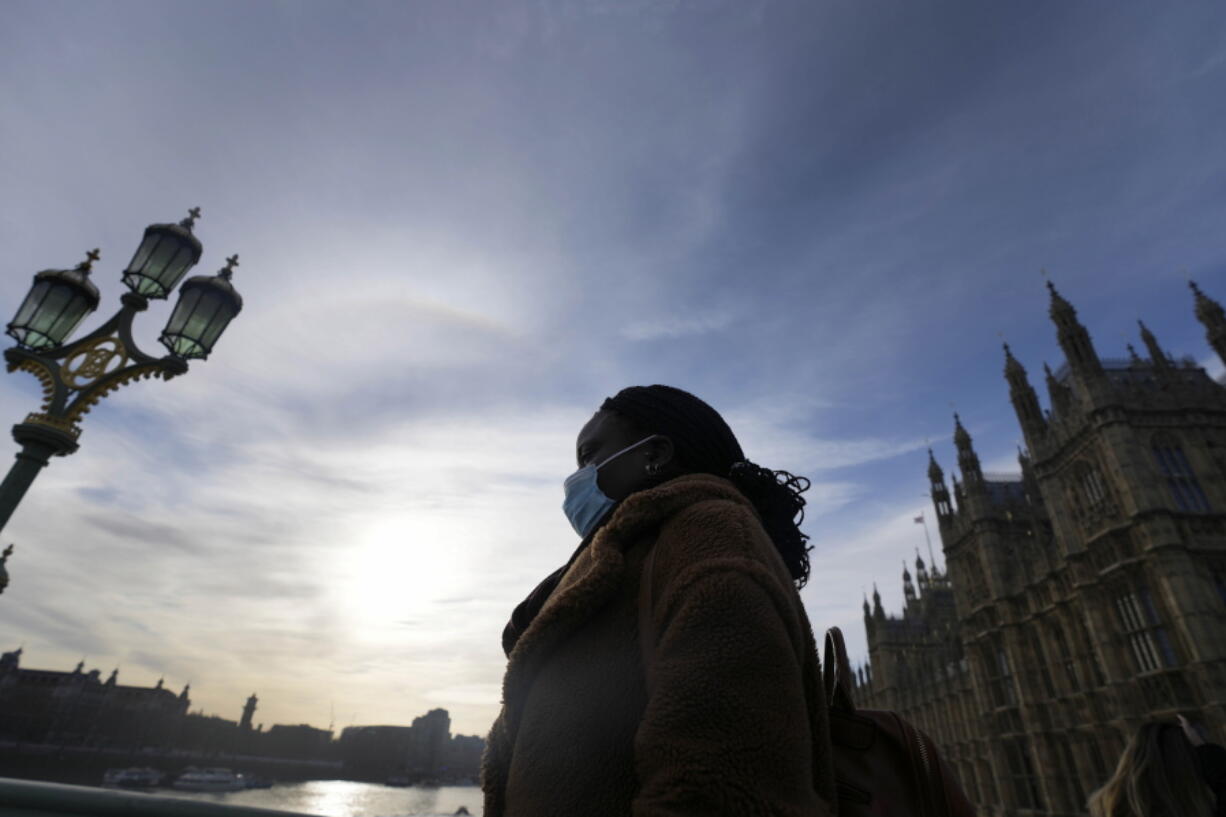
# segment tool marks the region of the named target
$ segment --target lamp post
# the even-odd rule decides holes
[[[11,430],[21,449],[0,487],[0,530],[4,527],[40,470],[55,456],[65,456],[77,450],[81,419],[105,395],[135,380],[157,377],[167,380],[187,372],[189,359],[206,359],[222,332],[242,307],[242,299],[230,281],[239,257],[232,255],[217,276],[193,276],[182,285],[177,303],[159,339],[170,354],[156,359],[140,350],[131,336],[133,316],[147,309],[150,300],[166,299],[188,270],[199,261],[203,246],[191,231],[201,210],[192,207],[187,218],[175,224],[155,224],[147,227],[142,240],[122,277],[129,290],[121,296],[122,308],[100,327],[79,340],[64,343],[81,321],[100,304],[99,290],[89,278],[93,263],[99,259],[98,249],[88,253],[86,260],[71,270],[45,270],[34,275],[34,283],[6,331],[18,344],[4,351],[8,371],[26,371],[38,378],[43,387],[43,405]]]

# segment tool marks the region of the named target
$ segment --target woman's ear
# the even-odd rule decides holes
[[[675,450],[672,439],[665,435],[658,435],[647,444],[646,460],[656,474],[672,470],[675,466]]]

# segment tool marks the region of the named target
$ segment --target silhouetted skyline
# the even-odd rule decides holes
[[[1216,365],[1192,312],[1186,277],[1226,300],[1221,242],[1226,8],[1091,4],[884,6],[780,2],[366,3],[133,2],[10,1],[0,35],[1,304],[15,311],[36,270],[73,265],[95,245],[103,314],[119,301],[119,275],[148,223],[177,220],[198,204],[206,273],[239,252],[245,307],[208,361],[180,380],[125,388],[87,418],[79,452],[46,468],[7,527],[12,583],[0,599],[0,650],[24,644],[47,665],[117,666],[133,684],[192,680],[205,711],[230,712],[256,687],[269,722],[396,722],[445,706],[458,732],[483,734],[499,708],[502,627],[513,606],[576,546],[560,505],[576,433],[605,396],[630,383],[671,383],[697,393],[725,414],[750,459],[814,478],[805,528],[814,539],[813,577],[803,595],[815,626],[841,625],[855,661],[864,657],[860,592],[879,578],[886,608],[901,607],[898,560],[923,544],[925,440],[949,461],[954,407],[974,437],[986,471],[1015,470],[1017,434],[1002,373],[1001,333],[1030,368],[1061,363],[1039,270],[1044,267],[1083,317],[1102,355],[1123,357],[1141,316],[1171,352]],[[0,416],[15,423],[38,406],[38,384],[19,372],[0,387]],[[137,333],[150,346],[170,307],[155,303]]]

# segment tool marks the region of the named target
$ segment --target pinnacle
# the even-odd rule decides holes
[[[954,436],[955,444],[960,448],[964,448],[970,445],[971,441],[971,437],[962,424],[959,416],[957,412],[954,413],[955,425],[955,431]]]
[[[1198,319],[1207,326],[1211,324],[1219,325],[1226,321],[1226,313],[1221,304],[1208,296],[1191,280],[1189,284],[1195,295],[1196,304],[1195,311]]]

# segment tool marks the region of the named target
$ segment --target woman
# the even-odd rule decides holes
[[[606,401],[579,433],[576,452],[579,470],[565,481],[564,510],[582,541],[566,565],[544,580],[515,610],[502,638],[509,659],[503,686],[503,708],[488,737],[482,776],[486,817],[579,817],[770,815],[805,817],[829,814],[835,791],[828,730],[815,642],[797,590],[809,577],[807,537],[799,530],[808,480],[749,464],[723,418],[702,400],[677,388],[658,386],[627,388]],[[640,597],[645,561],[650,553],[649,589]],[[651,621],[638,622],[644,602]]]
[[[1207,743],[1181,714],[1179,726],[1166,722],[1144,722],[1125,748],[1112,778],[1089,798],[1090,817],[1226,817],[1226,802],[1222,802],[1226,787],[1226,751],[1214,744]]]

